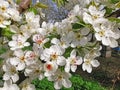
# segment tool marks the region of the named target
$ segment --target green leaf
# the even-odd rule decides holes
[[[7,51],[5,47],[4,49],[3,45],[1,48],[0,46],[0,55],[6,52]]]
[[[79,29],[85,27],[85,24],[82,22],[76,22],[78,23],[73,23],[72,26],[73,29],[78,29],[77,30]],[[75,31],[77,31],[75,30],[73,30]]]
[[[18,4],[23,0],[16,0],[16,3]]]
[[[114,4],[120,1],[118,0],[109,0],[110,2]]]
[[[28,50],[32,50],[32,46],[28,46],[30,47],[26,47],[22,48],[23,51]]]
[[[40,3],[36,3],[34,7],[37,8],[45,8],[43,9],[48,8],[48,6],[44,4],[39,2]]]
[[[73,23],[72,22],[72,27],[74,30],[75,31],[79,30],[79,29],[84,27],[88,27],[88,24],[85,24],[83,20],[78,16],[75,17],[79,20],[79,22]]]
[[[106,9],[106,13],[107,15],[111,14],[111,13],[113,9],[108,7],[104,8]]]
[[[118,8],[120,8],[120,1],[117,3],[116,3],[115,7]]]
[[[120,19],[112,17],[109,17],[111,18],[107,18],[112,22],[120,23]]]
[[[64,58],[65,56],[66,58],[70,56],[70,54],[73,49],[74,48],[68,47],[70,48],[67,48],[64,54]]]
[[[7,37],[10,38],[11,38],[14,33],[10,31],[10,28],[8,26],[6,29],[5,27],[2,31],[2,35]]]
[[[35,13],[33,14],[37,14],[37,9],[35,7],[31,7],[30,9],[29,7],[29,11]]]
[[[66,0],[53,0],[58,6],[64,5],[69,2]]]

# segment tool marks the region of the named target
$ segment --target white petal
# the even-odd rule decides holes
[[[7,44],[12,47],[16,46],[17,42],[15,41],[11,41]]]
[[[44,74],[40,74],[39,76],[39,80],[41,80],[45,77]]]
[[[109,44],[108,38],[104,37],[102,37],[102,44],[108,46]]]
[[[99,60],[92,60],[91,63],[93,67],[97,67],[101,64],[97,61]]]
[[[48,78],[49,81],[54,81],[55,79],[55,77],[53,76],[51,76],[49,77]]]
[[[25,42],[24,45],[25,46],[29,46],[31,44],[29,42]]]
[[[101,41],[102,39],[102,37],[97,33],[95,33],[95,36],[98,41]]]
[[[25,67],[25,63],[19,63],[16,69],[20,71],[24,69]]]
[[[11,22],[9,21],[4,21],[3,24],[6,25],[10,25]]]
[[[59,56],[57,60],[57,64],[61,66],[65,65],[66,61],[64,57],[63,56]]]
[[[72,85],[71,81],[68,79],[64,79],[62,82],[63,86],[67,88],[70,88]]]
[[[27,76],[32,73],[33,70],[31,69],[25,69],[25,76]]]
[[[13,25],[11,25],[10,28],[11,31],[15,33],[19,32],[19,30],[17,26]]]
[[[57,38],[53,38],[51,41],[51,43],[56,44],[58,45],[60,42]]]
[[[83,14],[83,19],[85,23],[88,23],[93,24],[93,21],[91,16],[85,12]]]
[[[14,50],[13,51],[17,49],[16,47],[11,47],[10,50]]]
[[[46,27],[47,23],[46,25],[46,22],[43,22],[42,24],[42,28]]]
[[[91,5],[91,7],[90,5],[88,9],[90,13],[92,15],[94,15],[95,14],[97,10],[96,7]],[[89,0],[89,1],[90,1],[91,0]]]
[[[10,78],[10,77],[6,72],[3,76],[3,80],[9,80]]]
[[[16,50],[14,53],[14,55],[20,58],[24,56],[24,52],[20,49],[21,50]]]
[[[82,66],[83,71],[87,70],[88,73],[91,73],[92,72],[92,68],[90,64],[83,63]]]
[[[83,37],[82,39],[81,37],[80,44],[81,46],[82,44],[82,46],[87,44],[88,40],[87,37]]]
[[[80,10],[79,5],[75,5],[74,9],[74,13],[77,14],[79,11]]]
[[[13,81],[14,82],[15,82],[19,80],[19,76],[16,74],[15,74],[11,77]]]
[[[71,71],[74,72],[76,71],[77,67],[76,65],[71,65]]]
[[[2,24],[0,24],[1,29],[2,28],[6,28],[6,26]]]
[[[88,28],[85,28],[81,29],[81,34],[83,35],[87,35],[90,31],[90,29]]]
[[[54,84],[55,89],[57,89],[57,90],[62,88],[62,82],[60,81],[56,81]]]
[[[99,18],[94,21],[94,24],[99,23],[103,23],[107,21],[107,19],[106,19],[102,17],[103,18]]]
[[[82,60],[83,62],[82,57],[77,56],[79,57],[77,57],[78,61],[77,59],[76,64],[78,65],[82,64]]]
[[[68,72],[70,71],[70,64],[66,64],[65,67],[65,71]]]
[[[10,61],[11,65],[19,65],[17,64],[21,62],[20,61],[19,58],[10,58]]]
[[[20,89],[16,84],[12,84],[12,86],[11,84],[9,89],[12,90],[20,90]]]
[[[110,47],[114,48],[118,46],[118,42],[113,38],[109,38]]]
[[[43,74],[47,77],[51,76],[52,74],[48,72],[46,72]]]
[[[73,50],[72,51],[70,55],[70,57],[76,57],[76,50],[75,49]]]

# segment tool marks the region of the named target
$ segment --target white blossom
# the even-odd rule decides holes
[[[48,78],[49,81],[54,81],[54,85],[55,89],[61,89],[62,87],[63,86],[67,88],[70,88],[72,85],[71,81],[69,79],[71,76],[71,74],[63,71],[62,73],[60,70],[57,70],[54,75],[53,75],[49,77]]]
[[[70,72],[70,68],[72,72],[75,72],[77,68],[77,64],[78,65],[82,64],[82,57],[78,56],[76,56],[76,50],[72,50],[70,56],[71,57],[68,57],[66,61],[65,70],[66,72]]]
[[[95,36],[98,41],[102,41],[102,44],[108,46],[112,47],[113,48],[118,46],[118,42],[115,40],[120,38],[120,31],[115,28],[114,23],[112,23],[108,21],[104,23],[101,23],[103,24],[96,26],[98,25],[94,26],[95,32],[96,30]]]
[[[29,12],[25,13],[26,20],[28,24],[33,25],[37,26],[35,27],[40,27],[39,20],[40,22],[40,16],[38,15],[36,15],[32,12]]]
[[[19,80],[18,72],[15,66],[14,66],[9,63],[7,63],[3,65],[3,71],[5,72],[3,76],[3,80],[7,81],[8,80],[13,80],[11,81],[15,82]]]
[[[38,80],[42,80],[44,77],[44,75],[43,70],[44,72],[43,64],[39,62],[35,62],[37,63],[27,66],[24,73],[25,73],[25,76],[29,76],[31,79],[38,78],[40,79]]]
[[[105,10],[99,10],[99,9],[97,9],[96,7],[91,5],[91,6],[89,6],[89,8],[88,8],[88,13],[86,12],[83,13],[83,20],[86,23],[92,24],[93,25],[99,22],[103,22],[107,20],[104,18]],[[89,15],[88,13],[90,13]]]
[[[2,28],[6,28],[6,26],[11,24],[11,21],[10,20],[6,20],[5,17],[4,18],[1,14],[0,16],[0,27]]]
[[[14,50],[19,49],[25,47],[25,46],[29,46],[31,44],[28,42],[26,42],[27,38],[22,36],[23,35],[13,35],[12,38],[12,42],[11,40],[8,44],[11,48],[9,49]]]
[[[83,69],[83,71],[87,71],[88,73],[91,73],[92,72],[92,67],[98,67],[101,64],[98,62],[98,60],[95,59],[95,57],[94,57],[94,53],[90,53],[90,54],[93,54],[92,56],[89,55],[89,53],[85,55],[85,57],[84,57],[84,63],[82,64],[82,69]],[[92,57],[93,56],[93,57]]]
[[[0,87],[0,90],[20,90],[20,88],[16,85],[18,84],[12,84],[12,82],[13,81],[9,80],[4,82],[4,85],[1,89]]]
[[[51,47],[44,50],[43,53],[42,55],[41,53],[41,60],[43,60],[49,62],[49,61],[54,64],[62,66],[65,65],[66,61],[65,62],[65,57],[61,55],[63,55],[65,51],[66,50],[57,45],[52,45]]]

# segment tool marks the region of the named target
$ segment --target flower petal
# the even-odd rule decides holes
[[[97,61],[99,60],[92,60],[91,63],[93,67],[97,67],[101,64]]]
[[[91,73],[92,71],[92,66],[89,64],[83,63],[82,66],[83,71],[87,70],[88,73]]]
[[[19,80],[19,76],[16,74],[15,74],[11,77],[13,81],[14,82],[15,82]]]
[[[57,64],[62,66],[65,65],[66,61],[64,57],[63,56],[59,56],[57,60]]]
[[[62,85],[62,82],[60,81],[58,81],[54,83],[55,90],[56,89],[61,89]]]
[[[65,71],[68,72],[70,71],[70,64],[67,63],[65,67]]]
[[[74,72],[76,71],[77,67],[76,65],[71,65],[71,71]]]
[[[64,87],[69,88],[73,85],[72,84],[70,80],[68,79],[63,79],[62,83]]]

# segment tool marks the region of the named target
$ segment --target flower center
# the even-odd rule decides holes
[[[47,64],[46,68],[48,69],[46,70],[50,70],[48,71],[52,70],[52,65],[51,64]]]
[[[19,41],[17,44],[19,45],[17,46],[21,46],[22,44],[23,43]]]
[[[99,31],[98,33],[102,38],[105,34],[105,31],[103,30]]]
[[[23,57],[20,57],[21,62],[22,61],[26,60],[25,59],[24,55]]]
[[[61,75],[59,75],[57,79],[58,80],[60,80],[64,77]]]
[[[96,20],[97,19],[99,15],[94,15],[92,16],[93,20]]]
[[[86,64],[90,64],[90,60],[88,58],[85,62]]]
[[[2,6],[1,8],[0,6],[1,11],[4,12],[6,11],[6,7]]]
[[[66,44],[65,43],[64,41],[60,41],[62,42],[60,43],[62,46]]]
[[[59,56],[55,53],[51,55],[51,59],[54,60],[56,60],[58,57]]]
[[[37,40],[37,44],[41,44],[43,40]]]
[[[76,62],[76,59],[74,58],[72,58],[70,63],[73,64],[77,63]]]
[[[37,69],[36,68],[35,73],[40,73],[40,71],[41,70]]]
[[[31,59],[34,59],[35,58],[35,54],[33,53],[31,53],[30,56]]]
[[[82,36],[81,35],[80,33],[76,33],[76,39],[79,40],[80,40]]]
[[[37,44],[41,44],[43,42],[44,38],[44,37],[40,35],[36,35],[35,38],[35,40],[34,40]]]
[[[11,73],[14,74],[16,73],[16,70],[13,66],[10,70]]]

